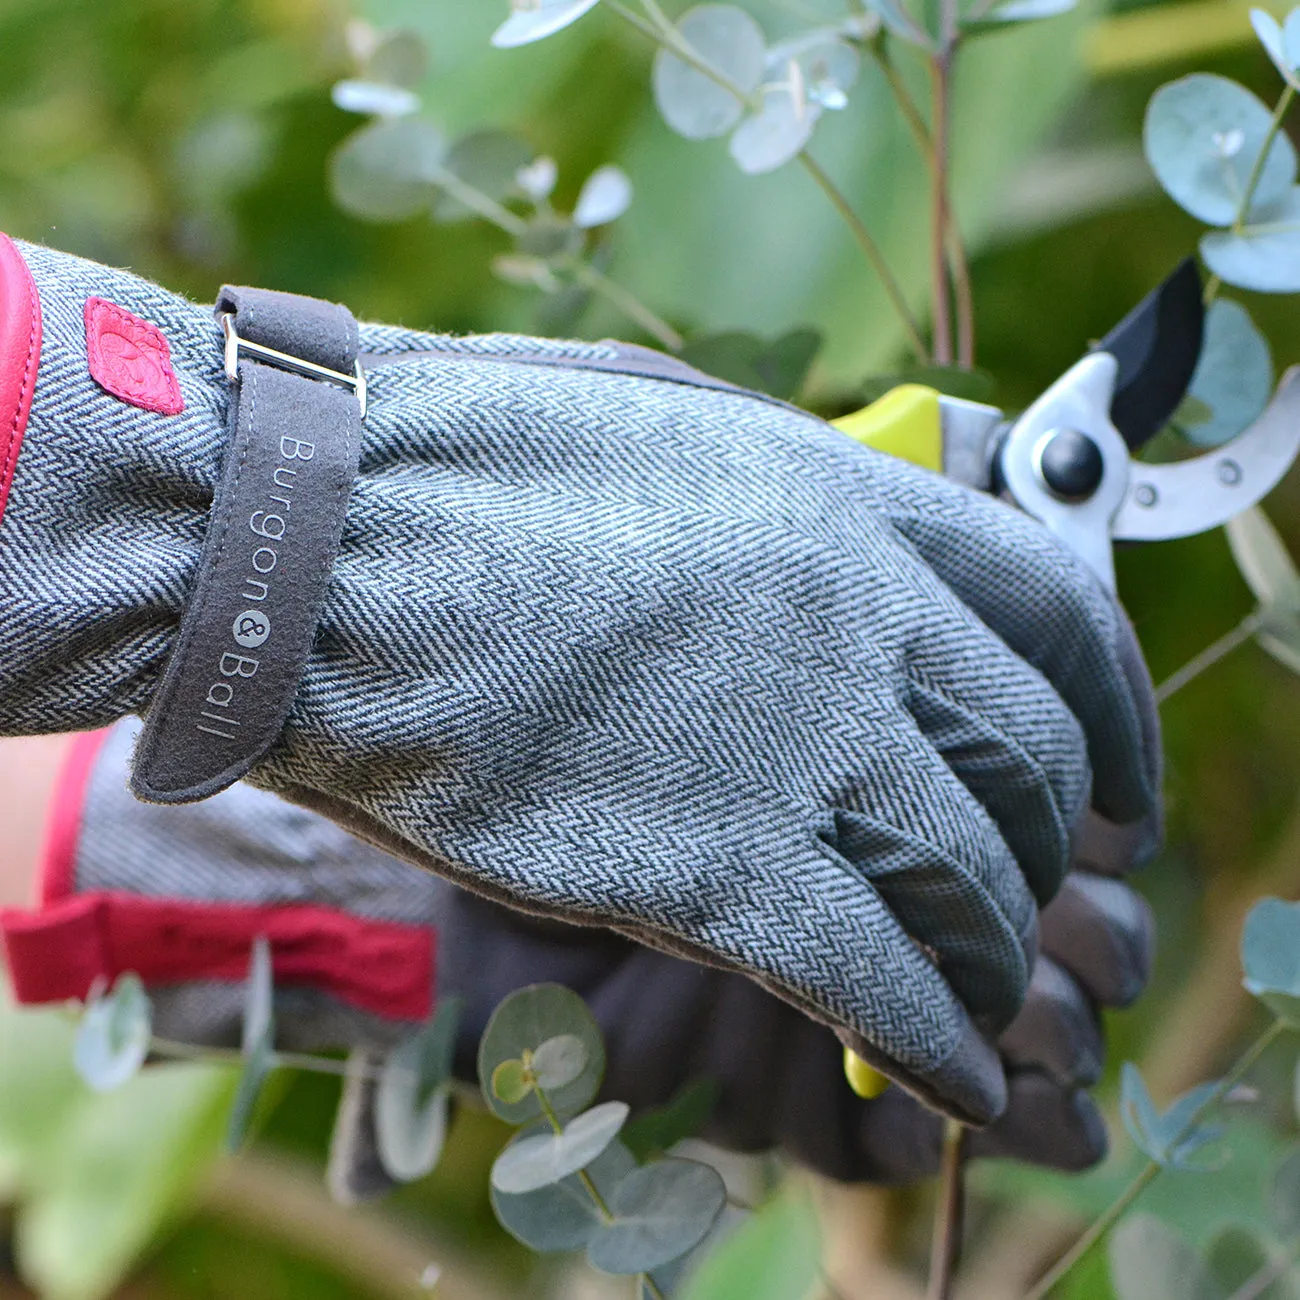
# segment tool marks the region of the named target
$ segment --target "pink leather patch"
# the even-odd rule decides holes
[[[184,408],[184,402],[170,359],[170,350],[166,338],[156,326],[113,303],[97,297],[89,297],[84,308],[88,360],[91,376],[108,392],[133,405],[165,415],[179,414]]]
[[[38,368],[42,335],[39,297],[26,263],[11,240],[0,233],[0,520],[3,515],[16,468],[30,409]]]

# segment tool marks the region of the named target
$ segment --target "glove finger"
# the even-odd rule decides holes
[[[1096,1104],[1086,1091],[1060,1086],[1038,1070],[1013,1071],[1009,1079],[1010,1100],[1005,1116],[986,1130],[970,1134],[969,1153],[972,1158],[1009,1158],[1068,1172],[1078,1172],[1092,1167],[1106,1155],[1108,1144],[1105,1122]]]
[[[1040,904],[1053,897],[1069,867],[1072,831],[1086,807],[1091,781],[1085,740],[1078,721],[1043,677],[980,627],[980,654],[972,655],[967,631],[960,645],[944,645],[945,637],[929,637],[909,652],[910,709],[923,733],[994,820]]]
[[[1126,825],[1113,824],[1090,807],[1076,829],[1073,856],[1073,866],[1104,876],[1119,876],[1126,875],[1148,864],[1157,854],[1161,844],[1162,832],[1160,812],[1157,808],[1140,821]]]
[[[349,1056],[341,1097],[330,1140],[326,1179],[331,1195],[340,1205],[353,1205],[385,1195],[397,1185],[384,1168],[379,1155],[374,1116],[374,1108],[377,1085],[375,1074],[382,1060],[377,1054],[359,1049]]]
[[[1104,1061],[1104,1043],[1099,1022],[1086,994],[1069,974],[1049,959],[1039,956],[1022,1011],[998,1042],[998,1048],[1009,1067],[1039,1067],[1058,1082],[1073,1087],[1094,1085],[1100,1077]]]
[[[1079,719],[1087,736],[1095,782],[1094,800],[1098,810],[1117,823],[1136,822],[1157,807],[1160,765],[1159,729],[1153,688],[1129,623],[1116,602],[1083,564],[1040,524],[999,502],[953,485],[937,486],[930,475],[891,474],[883,490],[894,498],[891,520],[941,579],[1009,647],[1040,670]]]
[[[1044,910],[1041,920],[1041,949],[1075,978],[1093,999],[1107,1007],[1129,1006],[1146,987],[1152,968],[1155,938],[1154,916],[1148,903],[1125,883],[1081,871],[1071,872],[1057,898]]]
[[[1020,1011],[1036,949],[1037,908],[1021,871],[990,816],[919,731],[901,729],[874,746],[872,780],[839,792],[841,806],[834,810],[821,838],[869,881],[913,939],[935,955],[941,971],[970,1013],[999,1032]],[[913,797],[900,802],[897,792],[911,789]],[[888,802],[878,792],[883,785]]]

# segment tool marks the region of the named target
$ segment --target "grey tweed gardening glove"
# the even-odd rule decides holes
[[[930,474],[861,448],[810,415],[734,390],[640,349],[490,336],[466,341],[364,325],[359,336],[370,394],[346,518],[284,726],[248,778],[476,892],[537,914],[612,928],[660,949],[742,973],[836,1031],[867,1060],[942,1111],[983,1124],[1006,1107],[1006,1078],[992,1040],[1014,1020],[1029,987],[1041,905],[1055,896],[1070,860],[1070,839],[1089,801],[1116,824],[1151,817],[1157,800],[1158,739],[1149,682],[1125,617],[1085,568],[1033,520]],[[260,408],[299,459],[335,400],[307,395],[299,419],[278,378],[241,361],[239,388],[222,371],[222,338],[211,314],[134,276],[25,243],[7,250],[4,393],[30,405],[0,538],[0,729],[11,733],[90,728],[153,707],[183,651],[224,665],[230,636],[258,635],[238,619],[209,647],[177,636],[178,621],[218,561],[258,554],[269,522],[225,524],[204,545],[214,494],[238,480]],[[348,327],[330,344],[321,310],[304,311],[299,345],[271,308],[269,334],[317,355],[353,355]],[[38,364],[21,361],[30,312],[13,304],[29,269],[45,321]],[[299,497],[295,528],[327,503]]]
[[[703,1135],[732,1150],[781,1149],[823,1175],[843,1180],[903,1181],[931,1174],[938,1166],[942,1124],[938,1116],[898,1089],[868,1102],[853,1095],[843,1077],[839,1044],[830,1032],[738,975],[679,960],[601,930],[530,918],[486,901],[364,845],[322,818],[241,783],[203,803],[173,809],[136,802],[127,792],[128,763],[139,725],[129,720],[76,742],[57,793],[38,910],[0,913],[12,984],[22,1001],[45,1002],[85,996],[92,982],[135,969],[151,988],[157,1032],[170,1039],[224,1047],[240,1042],[244,977],[254,936],[269,936],[276,974],[278,1043],[287,1049],[349,1048],[362,1060],[378,1057],[428,1015],[436,999],[456,995],[464,1005],[456,1065],[461,1079],[474,1081],[477,1042],[494,1007],[515,989],[552,980],[579,990],[593,1008],[610,1046],[604,1095],[642,1108],[665,1104],[692,1082],[716,1084],[717,1102]],[[1106,1133],[1085,1088],[1098,1078],[1104,1050],[1094,1008],[1128,1003],[1144,985],[1150,964],[1151,931],[1147,907],[1127,886],[1076,867],[1043,917],[1043,942],[1025,1006],[999,1044],[1010,1082],[1005,1116],[970,1140],[973,1155],[1012,1157],[1063,1169],[1082,1169],[1104,1154]],[[331,1184],[342,1199],[358,1199],[389,1186],[375,1152],[371,1086],[360,1069],[348,1081],[332,1147]],[[1107,855],[1107,870],[1131,867],[1130,854]]]

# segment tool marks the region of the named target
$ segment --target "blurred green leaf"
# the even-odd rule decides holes
[[[1148,160],[1165,190],[1184,209],[1207,224],[1227,227],[1236,219],[1241,198],[1271,128],[1272,111],[1238,83],[1216,75],[1195,73],[1162,86],[1149,102],[1144,129],[1144,144]],[[1270,144],[1267,159],[1258,179],[1251,212],[1262,212],[1283,200],[1297,180],[1297,153],[1285,133],[1279,133]]]
[[[992,8],[986,17],[971,23],[962,23],[962,32],[973,33],[994,30],[1006,24],[1041,20],[1060,16],[1071,11],[1077,4],[1079,0],[1004,0]]]
[[[632,1171],[619,1183],[609,1203],[615,1222],[600,1225],[587,1248],[588,1260],[598,1269],[613,1274],[635,1274],[650,1271],[689,1252],[709,1232],[727,1201],[726,1188],[720,1175],[708,1165],[689,1160],[663,1159]]]
[[[582,188],[573,213],[573,223],[581,229],[595,228],[612,222],[625,213],[633,200],[633,187],[625,172],[617,166],[606,165],[593,172]]]
[[[229,1150],[237,1150],[246,1139],[263,1085],[277,1064],[274,1043],[275,1032],[273,971],[270,946],[265,936],[258,936],[253,942],[246,984],[242,1033],[242,1049],[244,1063],[229,1116],[226,1143]]]
[[[1277,606],[1289,610],[1300,611],[1300,574],[1283,541],[1261,508],[1253,507],[1234,517],[1225,527],[1232,553],[1243,578],[1261,604],[1266,607]]]
[[[1155,1106],[1139,1070],[1132,1062],[1126,1062],[1122,1072],[1121,1115],[1126,1129],[1136,1145],[1148,1158],[1166,1166],[1191,1171],[1208,1171],[1216,1167],[1216,1162],[1192,1162],[1192,1155],[1222,1136],[1223,1128],[1207,1124],[1208,1116],[1204,1116],[1189,1133],[1183,1131],[1215,1089],[1215,1083],[1203,1084],[1186,1092],[1161,1113]]]
[[[500,1063],[493,1072],[491,1080],[491,1088],[494,1096],[507,1104],[514,1105],[526,1098],[532,1091],[535,1085],[535,1081],[523,1060],[512,1059]]]
[[[152,1032],[152,1010],[149,997],[138,975],[128,972],[118,977],[108,996],[93,993],[84,1011],[74,1042],[73,1061],[79,1074],[91,1088],[101,1092],[117,1088],[138,1073],[148,1054]]]
[[[421,1030],[397,1046],[384,1061],[375,1095],[375,1132],[379,1156],[386,1171],[397,1181],[408,1182],[425,1176],[437,1165],[446,1137],[449,1103],[449,1089],[461,1004],[457,998],[441,1000],[433,1016]]]
[[[623,1102],[606,1102],[569,1120],[560,1133],[543,1134],[519,1140],[507,1147],[492,1166],[491,1184],[502,1192],[516,1195],[536,1191],[584,1169],[612,1142],[626,1120],[630,1108]]]
[[[838,110],[847,106],[849,92],[858,81],[861,69],[861,57],[855,47],[846,41],[833,29],[813,29],[771,47],[767,55],[768,78],[774,81],[789,80],[796,75],[804,87],[807,100],[823,109]],[[798,74],[790,67],[796,65]]]
[[[390,222],[405,220],[425,211],[432,199],[447,146],[441,132],[424,117],[405,117],[392,120],[381,120],[362,128],[343,142],[330,161],[330,184],[334,200],[346,212],[365,221]]]
[[[1118,1300],[1224,1300],[1224,1295],[1200,1255],[1185,1241],[1153,1215],[1138,1213],[1126,1217],[1110,1236],[1109,1249],[1112,1281]]]
[[[911,368],[893,375],[874,376],[866,380],[859,392],[858,400],[864,405],[870,404],[901,384],[917,384],[933,388],[944,394],[966,400],[984,403],[991,401],[995,391],[995,379],[987,372],[979,369],[971,370],[954,367],[920,366]]]
[[[1300,292],[1300,187],[1294,189],[1267,209],[1253,208],[1251,221],[1239,232],[1211,232],[1203,237],[1200,244],[1201,255],[1211,271],[1229,284],[1256,292],[1285,294]],[[1277,140],[1287,140],[1286,134],[1280,133]]]
[[[21,1205],[16,1228],[16,1249],[22,1276],[46,1300],[99,1300],[112,1294],[159,1230],[185,1208],[220,1152],[234,1075],[228,1068],[186,1063],[151,1068],[114,1092],[89,1096],[66,1117],[57,1142],[44,1155],[39,1183]]]
[[[1269,1205],[1274,1228],[1283,1240],[1292,1241],[1300,1237],[1300,1146],[1295,1146],[1285,1155],[1274,1173],[1269,1190]]]
[[[512,15],[497,29],[492,38],[492,45],[503,49],[531,43],[545,38],[575,22],[597,4],[599,0],[512,0]]]
[[[555,984],[541,984],[517,991],[497,1006],[480,1042],[478,1060],[479,1079],[488,1104],[501,1118],[520,1126],[542,1115],[535,1094],[513,1105],[493,1097],[490,1084],[494,1071],[502,1061],[520,1058],[525,1050],[534,1052],[545,1040],[571,1034],[580,1040],[587,1054],[583,1071],[577,1080],[548,1094],[549,1101],[561,1117],[579,1112],[595,1098],[604,1074],[605,1052],[601,1031],[581,998],[571,990]]]
[[[1241,940],[1241,959],[1245,977],[1243,982],[1247,990],[1264,1002],[1276,1015],[1290,1025],[1300,1027],[1300,903],[1289,903],[1277,898],[1265,898],[1256,903],[1246,917]]]
[[[520,190],[519,173],[528,169],[534,154],[527,142],[513,133],[495,130],[472,132],[453,143],[442,164],[443,168],[495,202],[501,203]],[[439,192],[434,202],[433,215],[440,222],[458,221],[481,215],[449,192],[444,190]],[[554,184],[554,165],[552,161],[551,189]]]
[[[681,1300],[797,1300],[807,1297],[819,1279],[822,1257],[821,1234],[815,1209],[806,1191],[793,1186],[776,1195],[726,1238],[701,1264],[688,1281]]]
[[[533,1053],[531,1067],[538,1085],[548,1092],[565,1087],[579,1079],[586,1065],[587,1059],[586,1049],[581,1039],[571,1033],[547,1039]]]
[[[1247,309],[1239,303],[1219,297],[1211,304],[1205,320],[1205,333],[1201,354],[1186,397],[1172,421],[1185,438],[1200,447],[1220,446],[1248,427],[1263,412],[1272,394],[1274,378],[1272,358],[1267,340],[1255,325]]]
[[[533,1192],[511,1195],[491,1187],[492,1206],[503,1227],[526,1246],[541,1252],[584,1250],[604,1220],[578,1175],[574,1174]],[[588,1167],[586,1171],[607,1204],[621,1180],[636,1168],[635,1160],[623,1144],[615,1139]]]
[[[1268,1252],[1258,1238],[1250,1230],[1239,1225],[1231,1225],[1216,1236],[1207,1253],[1207,1265],[1214,1280],[1225,1295],[1232,1296],[1268,1262]]]
[[[366,79],[384,84],[409,89],[417,87],[427,74],[429,66],[429,54],[427,45],[419,33],[407,28],[399,28],[382,33],[365,66]]]
[[[682,1139],[696,1136],[713,1115],[720,1099],[721,1089],[716,1080],[705,1078],[685,1084],[666,1105],[642,1112],[629,1121],[622,1134],[622,1140],[638,1159],[643,1161],[665,1152]]]
[[[706,4],[689,10],[677,23],[678,34],[704,64],[716,70],[746,96],[755,92],[763,78],[767,43],[761,28],[746,11],[734,5]],[[689,139],[700,140],[724,135],[740,121],[745,106],[735,95],[664,47],[655,56],[652,78],[654,98],[662,117],[675,132]]]
[[[702,371],[745,388],[767,393],[783,400],[793,400],[802,388],[823,341],[820,333],[812,329],[796,329],[769,343],[754,335],[741,331],[728,331],[691,340],[680,353],[682,360]]]

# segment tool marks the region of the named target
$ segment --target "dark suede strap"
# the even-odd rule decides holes
[[[195,581],[171,656],[150,706],[135,755],[131,787],[138,798],[157,803],[184,803],[206,798],[239,780],[275,743],[289,714],[314,638],[338,546],[359,457],[362,410],[357,394],[344,385],[356,364],[357,326],[345,308],[294,295],[227,287],[218,302],[218,314],[230,313],[239,338],[332,371],[340,382],[293,373],[277,364],[241,354],[230,420],[230,441]]]

